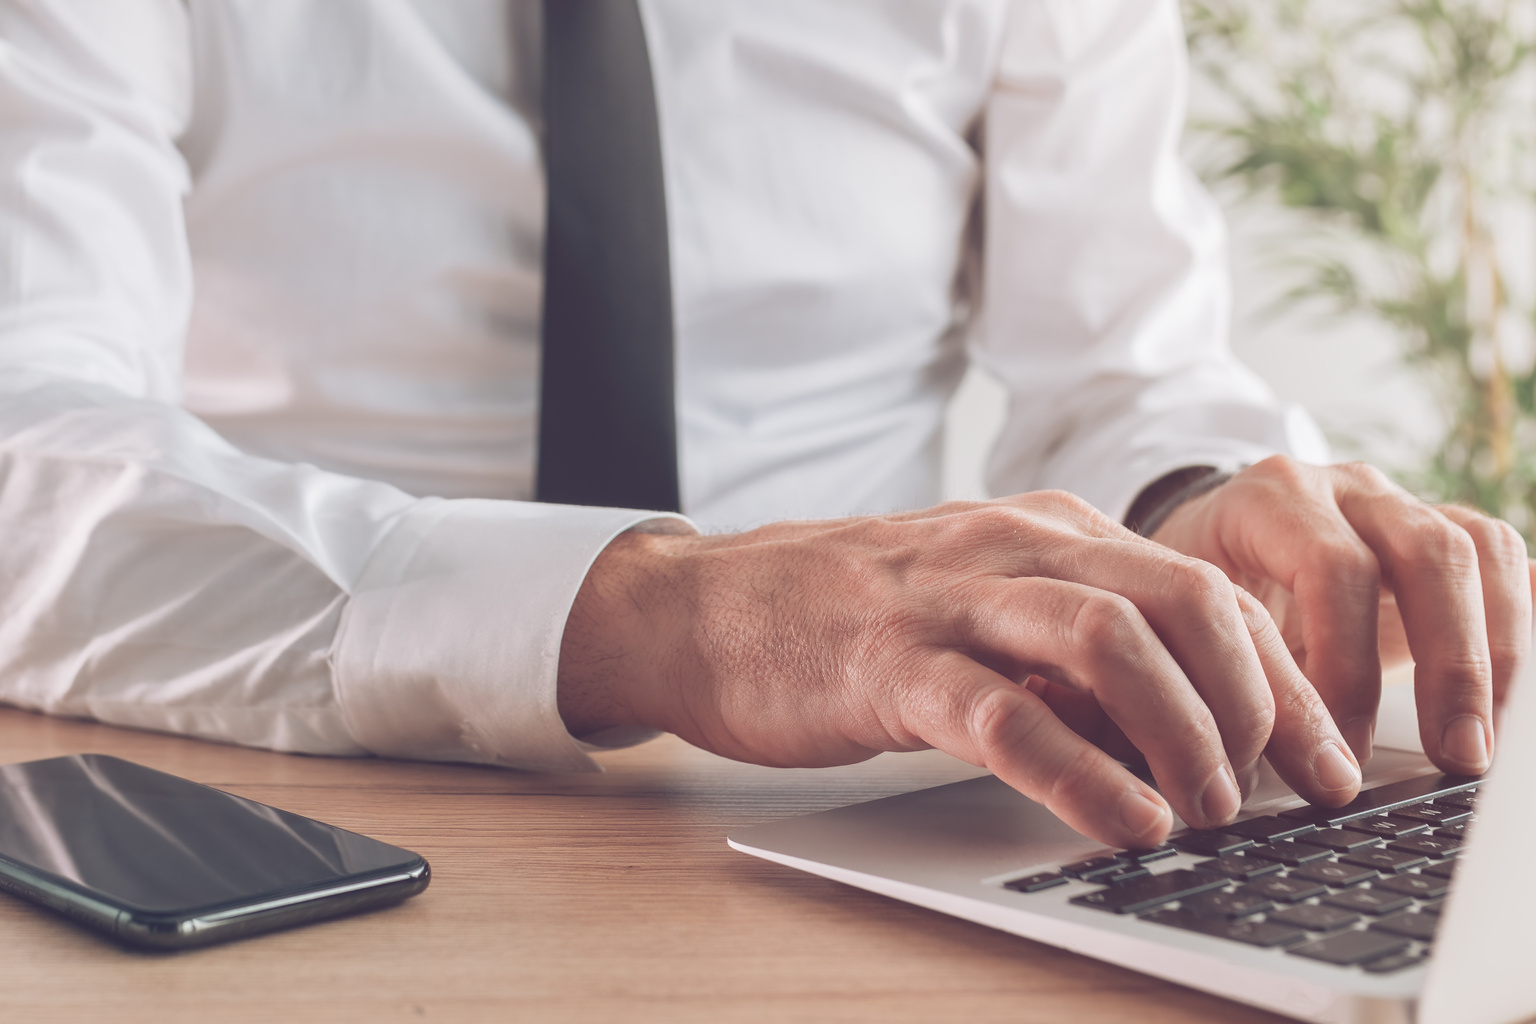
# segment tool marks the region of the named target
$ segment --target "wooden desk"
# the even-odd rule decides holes
[[[127,952],[10,897],[0,896],[0,1014],[4,1021],[687,1021],[1011,1022],[1015,1024],[1278,1023],[1278,1018],[1058,950],[750,858],[726,848],[723,836],[734,827],[970,777],[975,770],[934,753],[884,757],[863,765],[817,771],[781,771],[729,763],[670,738],[603,757],[608,773],[588,776],[542,776],[468,767],[285,756],[0,710],[0,760],[8,762],[79,752],[110,753],[397,843],[426,855],[435,870],[430,889],[397,908],[198,951],[166,955]]]

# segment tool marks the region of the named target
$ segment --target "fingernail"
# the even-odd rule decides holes
[[[1242,798],[1230,768],[1224,763],[1209,781],[1201,797],[1201,810],[1207,826],[1219,825],[1230,821],[1240,809]]]
[[[1444,729],[1441,739],[1441,753],[1444,758],[1457,762],[1474,773],[1481,773],[1487,769],[1489,761],[1489,750],[1488,737],[1483,721],[1475,715],[1462,715],[1451,720]]]
[[[1358,716],[1344,723],[1340,728],[1341,733],[1359,763],[1363,765],[1371,758],[1373,752],[1374,734],[1376,725],[1374,716]]]
[[[1314,773],[1319,784],[1325,792],[1333,793],[1353,789],[1361,783],[1361,773],[1336,743],[1328,742],[1320,746],[1314,761]]]
[[[1120,811],[1123,825],[1132,836],[1141,837],[1150,833],[1163,824],[1168,812],[1165,806],[1151,799],[1138,790],[1130,790],[1121,798]]]

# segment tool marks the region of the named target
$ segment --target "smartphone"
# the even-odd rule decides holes
[[[424,890],[430,879],[429,865],[420,855],[340,828],[195,783],[115,757],[85,754],[0,766],[0,889],[42,905],[130,946],[171,949],[199,946],[394,903]]]

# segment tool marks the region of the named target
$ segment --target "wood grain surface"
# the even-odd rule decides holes
[[[431,861],[434,881],[424,894],[394,908],[202,950],[160,955],[126,951],[20,901],[0,895],[0,1021],[643,1021],[1012,1022],[1016,1024],[1278,1024],[1281,1018],[995,931],[748,857],[727,849],[723,836],[740,826],[971,777],[977,771],[936,753],[890,756],[844,768],[792,772],[735,764],[668,738],[603,756],[604,775],[545,776],[473,767],[282,755],[0,710],[0,762],[82,752],[113,754],[411,848]]]

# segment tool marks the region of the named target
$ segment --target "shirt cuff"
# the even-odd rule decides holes
[[[370,558],[346,607],[331,656],[333,676],[344,717],[357,743],[377,755],[424,760],[469,762],[548,771],[598,771],[586,750],[645,739],[650,733],[592,736],[585,744],[570,736],[558,712],[556,683],[561,640],[570,608],[593,561],[614,538],[627,531],[691,533],[690,521],[674,514],[506,501],[429,499],[410,509]]]

